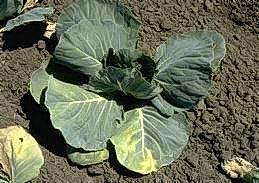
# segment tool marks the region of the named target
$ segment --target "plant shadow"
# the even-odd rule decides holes
[[[23,48],[25,48],[33,46],[33,45],[38,43],[38,40],[42,39],[42,37],[46,29],[47,24],[40,22],[34,22],[25,26],[21,26],[14,29],[10,31],[5,32],[3,38],[4,43],[3,48],[3,50],[8,50],[10,51],[15,50],[20,47]]]
[[[15,50],[19,48],[26,48],[31,47],[36,44],[37,44],[39,40],[43,40],[45,42],[46,46],[46,50],[51,53],[53,53],[57,44],[58,44],[58,40],[55,33],[51,35],[49,39],[43,36],[46,30],[47,24],[44,22],[33,22],[27,25],[17,27],[10,31],[4,32],[3,38],[2,38],[4,43],[3,46],[3,51],[7,50],[11,51]]]
[[[65,157],[67,156],[65,146],[66,148],[66,144],[61,134],[58,130],[54,129],[51,123],[48,110],[44,107],[36,103],[36,102],[28,91],[22,98],[20,102],[23,111],[26,115],[27,119],[31,120],[30,121],[29,126],[29,130],[32,135],[40,145],[44,147],[51,152],[58,156]]]

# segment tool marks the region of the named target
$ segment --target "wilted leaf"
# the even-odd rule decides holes
[[[33,137],[25,131],[22,127],[16,126],[12,126],[4,129],[0,129],[0,159],[1,169],[0,178],[0,182],[17,183],[23,183],[29,181],[34,178],[40,173],[40,169],[44,162],[43,156],[41,151],[37,143]]]
[[[67,146],[67,150],[68,158],[73,162],[80,165],[88,165],[100,163],[103,161],[108,159],[109,155],[109,153],[107,149],[105,149],[97,151],[85,151],[82,149],[76,149],[70,146]]]
[[[241,158],[236,157],[231,159],[230,159],[224,162],[222,165],[223,170],[232,178],[236,178],[243,177],[247,174],[251,172],[251,171],[256,169],[256,167],[249,162]]]
[[[120,120],[122,115],[122,108],[117,105],[115,101],[110,101],[92,92],[87,91],[75,85],[65,83],[51,77],[50,76],[48,87],[46,94],[46,98],[45,103],[50,112],[50,116],[52,123],[53,127],[60,130],[65,139],[67,143],[73,147],[77,148],[81,148],[87,151],[93,151],[100,150],[106,147],[106,143],[108,139],[112,136],[117,127],[117,119]]]
[[[180,113],[168,118],[161,116],[154,108],[150,107],[145,107],[132,110],[125,113],[125,121],[121,124],[123,124],[116,134],[111,138],[112,143],[114,144],[118,161],[124,166],[129,169],[136,172],[143,174],[147,174],[151,172],[156,171],[161,167],[169,164],[179,157],[188,140],[187,123],[184,115]]]

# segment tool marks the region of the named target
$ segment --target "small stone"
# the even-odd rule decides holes
[[[205,0],[204,4],[205,8],[205,10],[209,11],[212,10],[213,10],[213,2],[210,1],[212,0]]]
[[[169,20],[164,20],[161,24],[160,22],[160,27],[162,30],[166,30],[167,31],[171,30],[171,24]]]
[[[225,106],[225,101],[221,101],[219,102],[221,106]]]
[[[191,121],[195,121],[196,120],[196,116],[195,116],[194,112],[188,112],[186,113],[189,120]]]
[[[97,166],[90,166],[88,169],[88,174],[91,175],[96,175],[94,176],[98,175],[102,175],[104,172],[104,171],[103,167]]]
[[[46,46],[45,41],[41,40],[39,40],[37,45],[38,49],[42,49],[41,50],[46,48]]]

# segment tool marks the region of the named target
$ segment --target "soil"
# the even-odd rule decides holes
[[[189,121],[191,132],[190,140],[179,159],[170,165],[162,168],[158,172],[144,176],[140,176],[121,168],[112,156],[108,161],[101,164],[84,167],[76,166],[66,159],[64,147],[64,141],[58,132],[51,127],[48,117],[48,112],[36,104],[29,93],[29,82],[32,72],[39,67],[42,61],[51,54],[56,43],[55,39],[48,40],[42,37],[45,24],[37,23],[22,27],[0,36],[0,88],[0,127],[18,124],[28,129],[40,144],[45,158],[45,163],[38,178],[33,182],[46,183],[100,183],[104,182],[111,183],[139,182],[172,183],[225,183],[236,182],[225,175],[220,166],[221,162],[234,156],[242,157],[259,167],[259,26],[259,1],[255,0],[227,0],[123,0],[123,2],[143,24],[139,37],[139,47],[151,52],[162,42],[172,35],[196,29],[216,30],[224,36],[227,44],[227,53],[218,72],[214,75],[214,84],[204,102],[199,104],[197,108],[186,113]],[[51,5],[57,10],[51,19],[55,21],[60,11],[72,1],[68,0],[44,0],[39,6]]]

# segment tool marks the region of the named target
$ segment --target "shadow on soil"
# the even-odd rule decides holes
[[[6,50],[12,51],[15,50],[20,47],[22,48],[26,48],[31,47],[35,44],[37,44],[39,40],[43,40],[45,42],[46,46],[46,50],[50,52],[51,53],[53,53],[56,46],[58,42],[58,40],[55,34],[52,35],[50,39],[47,38],[43,36],[46,30],[47,24],[42,22],[34,22],[27,25],[18,27],[10,31],[5,32],[3,38],[4,43],[3,48],[4,52]]]
[[[8,50],[10,51],[15,50],[20,47],[23,48],[25,48],[33,46],[33,45],[38,43],[38,40],[42,39],[42,34],[43,36],[45,29],[46,31],[46,24],[45,24],[41,22],[36,22],[32,23],[28,24],[30,25],[22,26],[18,27],[10,31],[4,33],[3,40],[4,41],[3,50]]]
[[[39,144],[43,146],[51,152],[58,156],[66,157],[66,149],[65,151],[66,144],[60,132],[52,127],[52,125],[49,116],[49,112],[44,108],[35,102],[33,98],[29,92],[22,97],[21,102],[21,106],[23,111],[26,115],[29,120],[30,120],[29,129],[31,134],[32,134]]]

